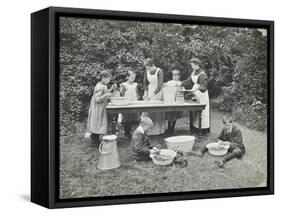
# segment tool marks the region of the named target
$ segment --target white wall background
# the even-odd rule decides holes
[[[0,49],[1,56],[0,73],[1,114],[0,123],[1,130],[0,159],[1,172],[0,183],[0,215],[18,215],[22,214],[35,215],[93,215],[97,214],[112,215],[171,215],[175,214],[188,215],[194,214],[199,215],[264,215],[276,212],[280,203],[280,157],[280,149],[279,145],[281,140],[279,119],[280,121],[280,98],[278,93],[281,89],[280,64],[279,58],[281,50],[280,44],[278,40],[281,36],[281,19],[280,8],[277,0],[257,0],[253,1],[237,0],[230,1],[220,0],[205,1],[201,0],[192,1],[184,0],[161,1],[143,0],[136,1],[124,0],[75,0],[71,1],[63,0],[39,0],[21,1],[7,0],[1,2]],[[275,111],[275,133],[276,177],[276,196],[264,196],[218,199],[159,203],[115,206],[80,208],[57,210],[48,210],[29,202],[30,180],[30,13],[49,6],[58,6],[88,8],[132,11],[195,15],[256,19],[275,20],[275,58],[276,62],[275,69]]]

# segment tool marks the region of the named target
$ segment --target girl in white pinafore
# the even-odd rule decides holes
[[[200,103],[206,104],[206,106],[204,110],[202,112],[202,121],[201,126],[202,130],[209,130],[210,126],[209,125],[209,97],[208,90],[204,91],[206,92],[202,92],[198,89],[200,88],[200,84],[198,84],[198,80],[199,76],[203,73],[205,73],[206,72],[202,71],[197,75],[193,72],[191,76],[192,82],[193,80],[194,85],[192,89],[194,92],[195,96],[199,99]],[[194,117],[194,122],[193,124],[194,128],[199,128],[198,123],[198,116],[195,112]]]
[[[193,71],[189,79],[185,81],[183,81],[183,85],[186,89],[191,88],[191,92],[193,92],[195,96],[199,99],[200,103],[205,104],[207,104],[205,108],[202,112],[202,117],[201,128],[203,133],[207,133],[210,132],[210,126],[209,99],[208,88],[207,90],[208,77],[206,73],[200,68],[201,61],[197,58],[193,58],[189,61],[193,70]],[[198,122],[198,114],[195,112],[193,112],[193,124],[190,129],[190,130],[194,132],[198,132],[199,127]]]
[[[165,117],[165,113],[163,112],[151,112],[153,113],[148,113],[149,118],[150,117],[154,124],[150,131],[149,130],[148,135],[156,135],[163,134],[165,131],[166,124]],[[153,74],[151,74],[148,70],[147,73],[147,79],[149,83],[148,86],[148,99],[149,97],[151,101],[156,100],[163,100],[162,91],[162,87],[161,90],[157,93],[155,95],[155,89],[157,88],[159,80],[158,79],[160,70],[161,69],[157,68],[155,73]]]
[[[127,74],[127,81],[120,84],[120,96],[129,97],[131,102],[137,101],[139,96],[137,86],[138,86],[137,82],[134,82],[136,77],[136,73],[132,71],[129,71]],[[119,116],[120,120],[118,121],[122,122],[124,129],[125,134],[123,134],[129,138],[131,138],[131,127],[134,125],[138,124],[139,118],[139,114],[137,113],[128,113],[124,114],[120,114]]]

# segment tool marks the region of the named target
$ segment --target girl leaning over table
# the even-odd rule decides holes
[[[144,76],[144,97],[143,95],[144,100],[155,101],[163,100],[162,90],[162,86],[164,81],[164,74],[161,68],[156,67],[152,58],[149,58],[144,61],[144,65],[146,70]],[[165,112],[152,112],[147,114],[150,117],[154,124],[153,126],[148,133],[148,135],[159,135],[164,133],[166,124],[165,119]]]
[[[209,120],[210,122],[209,109],[209,96],[207,87],[208,81],[208,77],[206,73],[201,68],[201,60],[197,58],[192,58],[189,62],[193,70],[188,80],[183,81],[182,84],[185,88],[186,89],[190,89],[191,92],[199,99],[200,103],[205,104],[207,104],[205,108],[202,112],[202,121],[201,126],[203,134],[204,133],[209,133],[210,131],[210,125]],[[190,129],[193,132],[198,132],[199,128],[198,121],[199,115],[195,112],[193,112],[193,124]]]

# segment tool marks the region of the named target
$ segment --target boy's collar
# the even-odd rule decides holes
[[[140,124],[137,129],[138,131],[144,134],[145,134],[145,133],[142,126]]]
[[[226,129],[227,133],[228,133],[232,132],[233,126],[233,124],[232,124],[230,129],[228,129],[230,130]]]

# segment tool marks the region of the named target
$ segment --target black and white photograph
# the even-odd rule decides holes
[[[268,33],[267,29],[246,26],[210,25],[195,23],[160,22],[68,16],[59,16],[59,23],[59,199],[83,198],[204,191],[267,187],[268,181],[268,79],[269,74]]]
[[[280,94],[281,90],[281,61],[277,61],[281,53],[281,14],[277,1],[213,0],[134,1],[126,0],[79,1],[59,0],[33,0],[25,1],[4,1],[1,7],[1,91],[1,181],[0,215],[59,216],[117,215],[128,216],[159,216],[202,215],[209,216],[276,215],[280,208],[281,191],[280,182],[280,168],[281,112]]]

